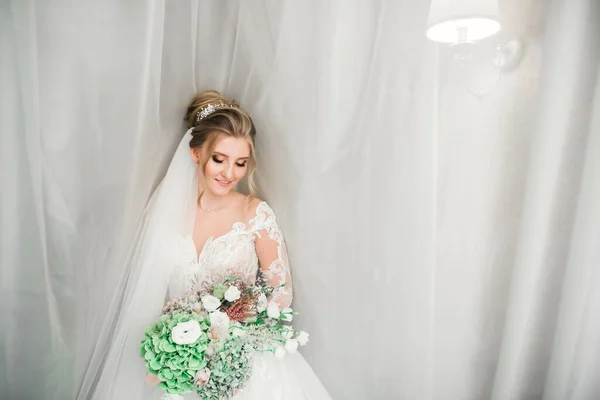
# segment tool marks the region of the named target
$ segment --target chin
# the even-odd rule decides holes
[[[233,189],[235,183],[231,183],[228,187],[224,187],[215,181],[212,181],[208,186],[208,188],[214,195],[219,196],[225,196],[230,193]]]

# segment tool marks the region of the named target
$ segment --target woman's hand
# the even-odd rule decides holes
[[[159,377],[156,375],[146,373],[146,381],[148,385],[148,386],[152,388],[157,386],[161,381]]]

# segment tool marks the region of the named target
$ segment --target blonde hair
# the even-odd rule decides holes
[[[217,143],[220,139],[226,137],[243,138],[248,142],[250,149],[250,157],[248,161],[247,180],[249,192],[248,201],[255,196],[254,174],[256,169],[256,162],[254,141],[256,134],[256,129],[248,113],[239,107],[235,100],[228,101],[218,92],[214,90],[208,90],[195,95],[187,109],[185,118],[188,128],[193,128],[192,137],[189,144],[190,148],[198,148],[205,147],[204,159],[200,160],[200,164],[204,170]],[[226,106],[217,108],[214,112],[198,121],[197,114],[210,104],[214,105],[222,104]]]

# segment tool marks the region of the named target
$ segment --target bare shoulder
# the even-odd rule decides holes
[[[264,201],[256,197],[252,197],[248,204],[247,213],[252,219],[255,215],[256,216],[259,206],[264,203],[266,204]]]
[[[235,191],[231,194],[233,194],[233,200],[232,204],[235,208],[239,210],[248,210],[249,203],[248,202],[248,196],[242,193]],[[244,215],[246,212],[244,211]]]
[[[247,204],[247,210],[246,214],[249,220],[256,220],[271,220],[275,221],[275,212],[268,203],[258,198],[252,197]]]

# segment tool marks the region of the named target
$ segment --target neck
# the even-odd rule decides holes
[[[203,177],[199,177],[198,193],[202,193],[199,203],[200,208],[206,211],[211,211],[220,209],[225,206],[228,202],[232,192],[230,192],[224,196],[220,196],[216,195],[212,192],[206,188]]]
[[[218,196],[214,194],[209,190],[205,190],[202,194],[200,201],[200,207],[206,211],[218,210],[224,207],[228,202],[231,192],[224,196]]]

